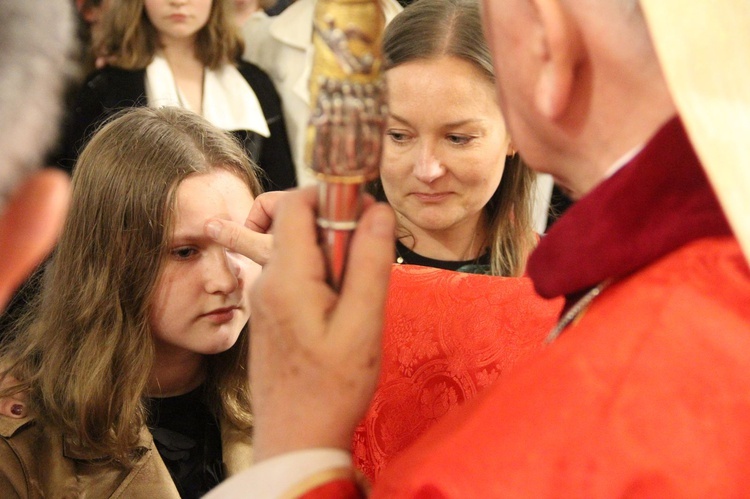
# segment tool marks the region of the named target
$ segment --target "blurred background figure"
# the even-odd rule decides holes
[[[285,9],[295,2],[295,0],[278,0],[275,5],[265,10],[269,16],[273,16],[278,15]]]
[[[234,0],[234,6],[237,25],[241,28],[248,19],[254,14],[266,13],[278,3],[276,0]]]
[[[79,36],[82,42],[82,46],[81,50],[83,58],[83,64],[84,76],[94,70],[97,57],[95,48],[100,45],[103,35],[103,20],[113,0],[76,0],[75,3],[79,14],[80,22]]]
[[[297,0],[277,16],[271,17],[261,12],[254,15],[242,26],[242,32],[245,42],[244,58],[266,71],[273,81],[282,99],[284,114],[298,181],[300,185],[311,185],[316,181],[304,161],[306,131],[310,114],[309,91],[308,86],[312,63],[312,39],[313,13],[316,0]],[[387,23],[403,8],[394,0],[379,0]]]
[[[0,215],[0,260],[2,267],[0,282],[0,310],[4,307],[13,292],[51,248],[63,219],[67,204],[67,180],[54,172],[45,171],[34,173],[43,163],[43,158],[56,138],[57,124],[61,114],[61,99],[66,82],[73,73],[74,39],[74,19],[72,7],[68,0],[4,0],[0,5]]]
[[[255,66],[241,61],[242,43],[235,26],[233,0],[186,0],[178,3],[167,0],[111,0],[103,21],[99,54],[106,57],[107,66],[90,74],[76,97],[70,122],[66,131],[61,162],[69,169],[92,132],[115,111],[124,107],[139,106],[175,106],[189,109],[201,115],[220,128],[233,132],[241,141],[249,157],[256,161],[265,173],[264,184],[265,189],[284,189],[297,185],[278,94],[264,72]]]

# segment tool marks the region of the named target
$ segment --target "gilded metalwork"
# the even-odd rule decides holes
[[[318,0],[315,13],[313,43],[315,52],[313,70],[310,80],[311,102],[314,106],[308,130],[307,160],[309,166],[318,174],[371,179],[376,177],[381,155],[383,132],[387,115],[386,92],[382,74],[382,55],[380,47],[384,18],[377,0]]]
[[[313,32],[314,59],[310,85],[311,103],[313,107],[307,133],[306,161],[318,179],[320,200],[318,218],[321,244],[328,264],[329,281],[336,290],[342,283],[350,239],[361,210],[362,200],[362,184],[377,177],[381,156],[383,136],[387,115],[386,91],[382,71],[381,37],[384,24],[384,16],[377,0],[318,0],[315,10]]]

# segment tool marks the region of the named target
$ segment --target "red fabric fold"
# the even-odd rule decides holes
[[[355,465],[370,479],[374,480],[389,461],[452,409],[475,397],[523,359],[542,347],[543,340],[554,325],[563,300],[544,300],[535,293],[530,279],[484,276],[402,264],[393,268],[386,309],[381,376],[377,390],[367,414],[355,433],[353,447]]]

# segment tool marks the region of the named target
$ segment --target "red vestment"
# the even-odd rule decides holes
[[[389,461],[452,409],[472,399],[506,373],[521,360],[542,347],[544,339],[556,322],[562,304],[561,300],[544,300],[535,293],[529,277],[509,278],[480,275],[409,265],[395,265],[392,272],[385,312],[380,380],[370,408],[355,433],[353,443],[354,463],[370,480],[374,480]]]
[[[528,265],[537,290],[544,296],[567,295],[570,304],[590,288],[610,278],[613,282],[557,340],[472,401],[445,417],[387,467],[372,493],[374,497],[706,497],[739,497],[750,491],[750,272],[678,119],[667,123],[643,150],[627,165],[568,210],[539,245]],[[317,497],[320,490],[310,492],[306,497]]]

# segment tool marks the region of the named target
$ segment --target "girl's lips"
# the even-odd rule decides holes
[[[206,318],[210,321],[216,324],[222,324],[230,321],[233,319],[237,309],[236,307],[217,309],[203,315],[201,316]]]
[[[174,22],[184,22],[187,18],[188,17],[184,14],[174,14],[169,16],[169,19]]]
[[[439,193],[413,193],[413,196],[423,202],[430,203],[435,203],[440,202],[449,197],[451,193],[447,192],[443,192]]]

